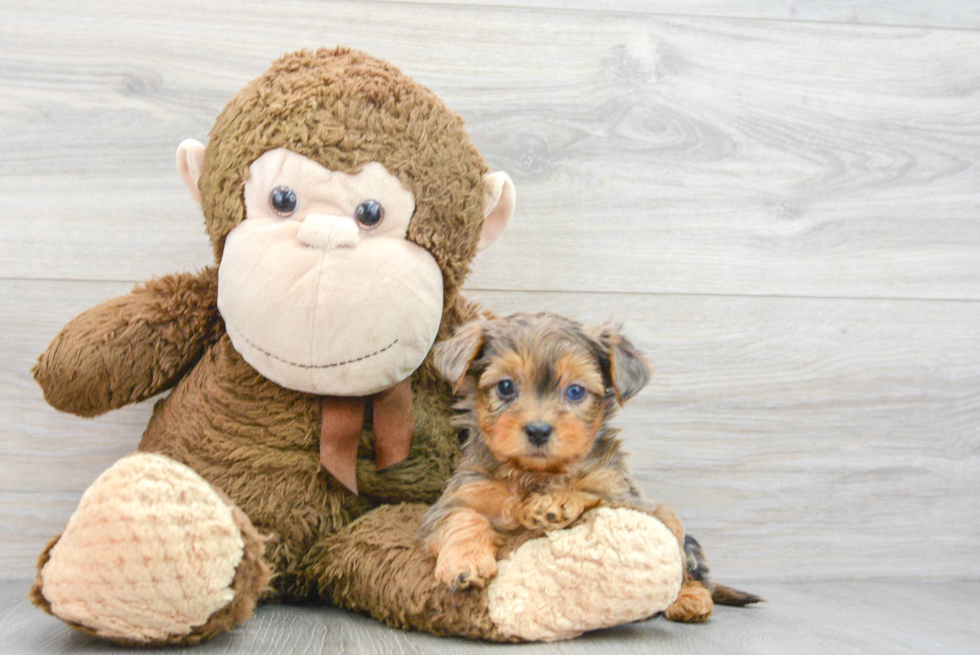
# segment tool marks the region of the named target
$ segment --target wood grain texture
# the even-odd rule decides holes
[[[342,42],[394,61],[458,110],[493,167],[510,171],[518,186],[518,215],[506,234],[476,262],[469,293],[499,312],[551,310],[592,321],[618,317],[656,366],[654,381],[619,417],[638,477],[649,494],[674,506],[705,545],[719,578],[736,582],[848,579],[980,579],[980,101],[980,8],[970,2],[870,2],[622,3],[538,0],[535,8],[462,2],[168,1],[147,3],[0,0],[0,451],[0,578],[28,578],[42,544],[61,529],[88,483],[136,445],[150,415],[150,402],[88,421],[47,408],[28,370],[63,323],[88,306],[127,291],[137,279],[211,263],[201,218],[174,171],[173,150],[185,136],[204,140],[215,116],[238,89],[285,51]],[[706,632],[649,622],[549,651],[679,652],[828,652],[966,652],[978,642],[962,625],[976,607],[976,585],[915,585],[785,585],[758,590],[781,601],[777,614],[743,613],[731,628],[717,620]],[[278,608],[250,630],[208,647],[220,651],[268,652],[272,644],[319,652],[338,643],[383,651],[478,647],[385,631],[360,617]],[[0,648],[98,651],[96,643],[48,629],[55,624],[0,596]]]
[[[972,618],[980,609],[980,583],[816,583],[801,585],[759,585],[753,589],[768,599],[765,605],[744,609],[721,607],[705,625],[682,625],[657,619],[592,633],[568,642],[506,646],[484,644],[389,629],[368,618],[329,608],[272,606],[258,609],[256,616],[236,631],[196,648],[191,652],[205,654],[256,654],[281,653],[318,655],[322,653],[468,655],[518,651],[530,655],[696,655],[707,653],[750,653],[761,655],[889,654],[976,655],[980,632]],[[28,581],[0,582],[0,654],[21,655],[25,653],[102,653],[116,655],[145,652],[117,648],[70,631],[56,620],[31,607],[25,598]]]
[[[803,580],[893,578],[980,578],[980,499],[976,492],[980,469],[980,303],[948,301],[864,300],[502,292],[474,292],[469,295],[498,312],[553,310],[591,323],[616,318],[654,364],[654,380],[619,416],[634,471],[649,495],[673,506],[706,547],[719,576],[755,580]],[[58,413],[45,405],[28,369],[63,323],[81,309],[129,289],[125,284],[51,281],[1,281],[0,304],[10,311],[0,319],[2,386],[0,412],[8,423],[0,433],[0,522],[10,534],[0,554],[0,577],[27,576],[43,543],[60,530],[72,510],[72,502],[107,466],[134,449],[150,415],[150,401],[89,421]]]
[[[529,7],[605,13],[613,11],[663,15],[844,23],[850,24],[937,27],[952,29],[980,29],[980,6],[969,0],[938,0],[934,2],[921,2],[905,0],[737,0],[699,0],[695,2],[688,0],[519,0],[414,0],[421,3],[472,5],[498,7]]]
[[[676,508],[690,531],[701,538],[719,571],[761,579],[794,580],[945,577],[976,580],[980,575],[980,500],[976,483],[980,476],[980,303],[605,295],[482,293],[475,295],[497,311],[548,310],[596,323],[612,317],[625,322],[626,332],[648,356],[654,368],[653,382],[624,411],[619,421],[635,473],[649,495]]]
[[[186,135],[204,139],[215,115],[238,88],[285,50],[342,42],[390,59],[434,90],[467,119],[472,135],[493,166],[510,171],[518,186],[519,212],[509,232],[479,261],[470,285],[482,289],[980,299],[980,102],[980,32],[539,9],[388,3],[239,3],[175,0],[149,5],[103,0],[76,4],[48,1],[0,4],[0,195],[6,210],[0,221],[0,278],[132,280],[210,261],[200,217],[173,171],[173,149]],[[934,4],[908,4],[907,15]]]

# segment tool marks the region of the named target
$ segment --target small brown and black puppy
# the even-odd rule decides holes
[[[499,552],[547,531],[567,527],[591,509],[601,505],[630,507],[649,513],[663,522],[674,534],[687,557],[685,581],[677,601],[664,613],[669,620],[702,621],[713,612],[711,587],[733,591],[710,583],[698,543],[688,537],[675,513],[667,507],[648,502],[630,475],[616,430],[607,424],[618,408],[646,385],[651,371],[643,356],[612,326],[589,327],[553,314],[519,314],[491,320],[482,318],[462,326],[453,337],[434,348],[434,364],[460,396],[458,426],[469,433],[461,462],[442,496],[425,517],[421,535],[436,561],[436,579],[453,588],[483,587],[496,573]]]

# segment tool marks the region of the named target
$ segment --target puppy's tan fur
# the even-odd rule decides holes
[[[639,509],[659,518],[675,535],[684,553],[685,531],[674,511],[647,501],[630,475],[616,430],[608,425],[617,408],[635,395],[649,380],[649,367],[640,353],[612,326],[588,327],[552,314],[519,314],[493,320],[479,319],[460,328],[453,338],[435,347],[435,364],[460,395],[458,425],[469,433],[461,462],[440,500],[427,513],[421,534],[436,563],[436,579],[453,588],[483,587],[497,572],[497,558],[530,538],[573,524],[587,511],[601,505]],[[712,612],[711,592],[688,574],[677,601],[665,613],[670,620],[702,621]],[[535,444],[530,436],[533,426],[547,426],[551,431],[545,444]]]

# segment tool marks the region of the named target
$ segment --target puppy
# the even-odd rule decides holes
[[[544,314],[519,314],[492,320],[481,318],[462,326],[452,338],[436,346],[433,363],[461,398],[457,424],[468,432],[461,462],[441,498],[427,513],[421,530],[424,543],[436,560],[435,578],[456,589],[484,586],[497,572],[497,558],[532,537],[573,524],[587,511],[601,505],[636,508],[657,517],[674,534],[687,558],[685,581],[677,600],[665,612],[667,619],[692,622],[707,619],[713,607],[706,566],[696,541],[685,537],[683,526],[672,509],[646,501],[630,474],[616,431],[607,424],[618,408],[646,385],[651,371],[643,356],[612,326],[588,327],[556,315]]]

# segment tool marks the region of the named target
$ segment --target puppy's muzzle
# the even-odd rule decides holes
[[[524,430],[529,442],[536,447],[540,447],[546,444],[552,435],[553,429],[551,425],[545,422],[535,421],[525,425]]]

